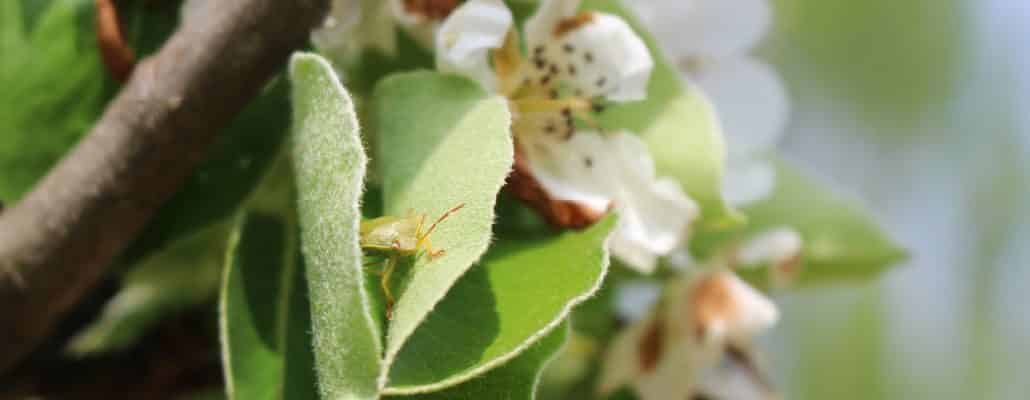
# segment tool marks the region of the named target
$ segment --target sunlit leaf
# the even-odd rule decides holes
[[[568,233],[549,239],[525,240],[498,240],[480,263],[462,277],[405,344],[391,370],[387,393],[429,391],[467,380],[506,362],[546,334],[567,317],[571,308],[580,303],[597,291],[607,270],[608,258],[605,242],[615,223],[615,217],[608,217],[585,231]]]
[[[441,391],[426,394],[405,396],[391,396],[386,399],[437,400],[469,400],[492,399],[521,400],[533,400],[539,383],[541,371],[555,356],[560,351],[567,339],[569,330],[567,324],[563,324],[513,359],[503,365],[464,383]]]
[[[432,219],[447,210],[463,203],[464,208],[440,225],[432,237],[433,248],[446,250],[446,254],[431,261],[426,257],[419,257],[397,290],[398,300],[389,324],[385,357],[387,366],[391,365],[411,335],[455,283],[485,252],[490,242],[496,197],[513,162],[513,145],[509,129],[510,115],[503,99],[488,95],[475,83],[459,77],[426,72],[417,72],[393,76],[383,80],[374,92],[373,111],[378,134],[376,140],[380,170],[383,180],[384,210],[389,215],[403,215],[410,211],[427,214]]]

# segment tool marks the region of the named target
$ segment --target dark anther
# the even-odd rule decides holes
[[[563,49],[568,53],[572,53],[574,50],[574,48],[572,44],[569,44],[567,43],[563,45]]]
[[[552,89],[549,93],[549,97],[552,99],[557,99],[559,96],[559,94],[557,90]]]
[[[591,168],[593,164],[593,162],[591,158],[589,157],[585,157],[584,159],[584,163],[587,168]]]
[[[551,78],[551,76],[550,75],[546,75],[541,78],[540,79],[540,83],[541,85],[545,85],[549,83]]]
[[[600,113],[604,111],[606,106],[604,104],[598,103],[592,103],[591,107],[594,112],[596,113]]]
[[[534,53],[537,54],[542,54],[545,49],[543,45],[539,45],[534,48]]]
[[[533,61],[537,69],[544,69],[546,62],[541,58],[535,58]]]
[[[606,77],[603,77],[603,76],[598,79],[597,78],[596,85],[599,87],[603,87],[606,82]]]
[[[544,131],[549,134],[553,134],[554,133],[556,129],[554,125],[553,124],[549,124],[545,126]]]
[[[550,73],[553,74],[558,74],[559,72],[559,66],[556,64],[551,64],[550,67]]]
[[[570,118],[571,116],[571,109],[567,107],[561,110],[562,115],[566,118]]]
[[[588,52],[584,53],[584,60],[588,63],[594,62],[593,61],[593,56],[591,52]]]
[[[574,76],[576,73],[576,69],[575,65],[571,64],[569,64],[567,70],[568,68],[568,74]]]

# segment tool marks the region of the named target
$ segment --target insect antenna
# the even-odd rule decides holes
[[[428,229],[419,240],[420,244],[422,241],[422,239],[426,238],[433,232],[440,222],[444,221],[447,218],[452,214],[463,208],[465,204],[462,203],[447,211],[438,218]]]

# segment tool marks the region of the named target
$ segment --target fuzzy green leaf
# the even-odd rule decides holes
[[[625,128],[638,134],[648,145],[655,163],[658,174],[674,177],[682,184],[683,190],[701,205],[702,228],[722,228],[740,224],[743,220],[742,216],[728,205],[722,197],[722,179],[726,153],[722,132],[713,107],[700,91],[684,83],[678,70],[661,52],[655,41],[646,30],[618,0],[585,0],[583,8],[612,13],[624,17],[650,47],[655,64],[647,90],[647,98],[643,101],[613,106],[601,116],[606,126]]]
[[[436,390],[467,380],[506,362],[545,335],[567,317],[572,307],[584,301],[600,287],[609,265],[605,242],[615,223],[615,216],[610,216],[582,232],[569,232],[553,238],[532,240],[522,238],[511,240],[499,239],[481,262],[457,283],[406,343],[390,371],[390,385],[386,393],[410,393]]]
[[[290,73],[293,90],[293,158],[297,189],[301,245],[306,264],[310,293],[315,355],[321,395],[326,399],[375,399],[378,394],[377,379],[380,375],[382,347],[380,329],[372,315],[371,299],[366,291],[359,237],[360,212],[359,205],[367,160],[359,136],[359,128],[352,101],[326,60],[314,54],[297,54],[291,60]]]
[[[403,215],[410,210],[429,215],[432,219],[456,205],[464,204],[464,208],[443,223],[432,237],[433,247],[446,250],[446,254],[430,262],[429,257],[418,257],[408,276],[396,292],[399,296],[388,331],[385,357],[387,367],[391,364],[411,335],[455,283],[485,252],[490,242],[496,197],[513,163],[513,147],[510,131],[510,115],[503,98],[488,95],[479,85],[464,78],[428,72],[400,74],[383,80],[375,90],[372,109],[378,130],[377,151],[383,182],[384,209],[388,215]]]
[[[296,250],[295,235],[292,226],[280,217],[249,212],[240,219],[229,245],[220,300],[220,328],[226,389],[229,399],[317,399],[310,335],[310,315],[303,269]]]
[[[568,324],[564,324],[503,365],[464,383],[438,392],[406,396],[387,397],[387,399],[400,400],[404,399],[417,400],[477,400],[486,399],[531,400],[536,398],[535,393],[540,380],[542,371],[563,347],[569,335]]]
[[[795,229],[803,240],[800,272],[797,283],[808,283],[873,277],[906,257],[906,252],[888,236],[864,207],[855,200],[835,193],[825,184],[802,172],[796,165],[781,159],[773,159],[776,170],[776,189],[767,199],[743,209],[749,219],[748,227],[734,231],[699,237],[696,245],[699,254],[706,256],[725,247],[740,243],[755,235],[773,228],[784,227]],[[752,273],[748,277],[760,283],[765,278]]]

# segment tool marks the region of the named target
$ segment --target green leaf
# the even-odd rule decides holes
[[[18,0],[0,1],[0,88],[0,156],[0,201],[14,202],[25,194],[92,125],[115,90],[100,60],[92,27],[93,2],[88,0],[61,0],[29,2]]]
[[[405,344],[389,373],[389,386],[384,393],[412,393],[438,390],[470,379],[510,360],[565,320],[571,309],[595,293],[600,286],[608,267],[608,256],[605,243],[615,224],[616,217],[610,216],[581,232],[568,232],[553,238],[532,240],[522,239],[510,240],[500,239],[491,249],[480,264],[464,275]]]
[[[250,213],[241,217],[231,240],[225,266],[220,301],[220,329],[226,389],[229,399],[317,399],[309,332],[310,317],[306,286],[300,257],[296,250],[295,232],[287,221],[278,216]]]
[[[305,259],[310,292],[315,357],[322,399],[375,399],[378,395],[377,379],[380,375],[382,347],[380,329],[372,314],[371,299],[366,291],[359,237],[360,212],[359,205],[367,160],[362,146],[352,101],[326,60],[314,54],[295,54],[290,62],[290,74],[293,87],[293,158],[297,189],[302,252]]]
[[[505,364],[467,382],[438,392],[407,396],[386,397],[387,399],[436,400],[476,400],[487,399],[530,400],[534,399],[543,368],[554,358],[564,345],[569,335],[568,324],[563,324],[542,339],[538,341],[516,357]]]
[[[653,38],[617,0],[586,0],[583,7],[622,16],[638,32],[650,49],[656,65],[648,85],[647,98],[643,101],[613,106],[600,117],[606,126],[624,128],[636,133],[648,144],[659,175],[671,176],[680,181],[685,192],[700,204],[702,216],[701,228],[727,228],[743,222],[742,216],[728,205],[722,197],[722,179],[726,153],[722,132],[716,115],[712,106],[700,91],[684,83],[677,68],[665,58]]]
[[[386,366],[392,364],[405,342],[452,286],[480,257],[489,246],[496,197],[513,163],[513,145],[510,133],[510,116],[505,100],[499,97],[487,95],[479,85],[464,78],[428,72],[418,72],[398,75],[383,80],[374,92],[373,111],[379,135],[377,152],[383,180],[384,209],[388,215],[404,215],[409,209],[435,217],[460,203],[465,207],[442,224],[432,237],[435,248],[445,249],[447,254],[428,263],[428,257],[419,257],[399,295],[389,326],[385,359]]]
[[[808,283],[873,277],[907,256],[906,252],[888,236],[864,207],[855,200],[835,193],[825,184],[804,173],[792,163],[779,159],[772,159],[776,172],[776,188],[768,198],[744,209],[750,222],[746,228],[731,232],[698,238],[698,254],[709,255],[725,246],[742,242],[759,233],[778,227],[788,227],[796,230],[803,238],[802,262],[798,283]]]
[[[162,252],[155,253],[125,275],[121,289],[105,306],[101,316],[73,338],[68,345],[68,350],[72,355],[80,356],[126,349],[137,342],[151,327],[169,315],[203,303],[214,298],[217,292],[224,256],[228,226],[216,225],[174,243]]]

